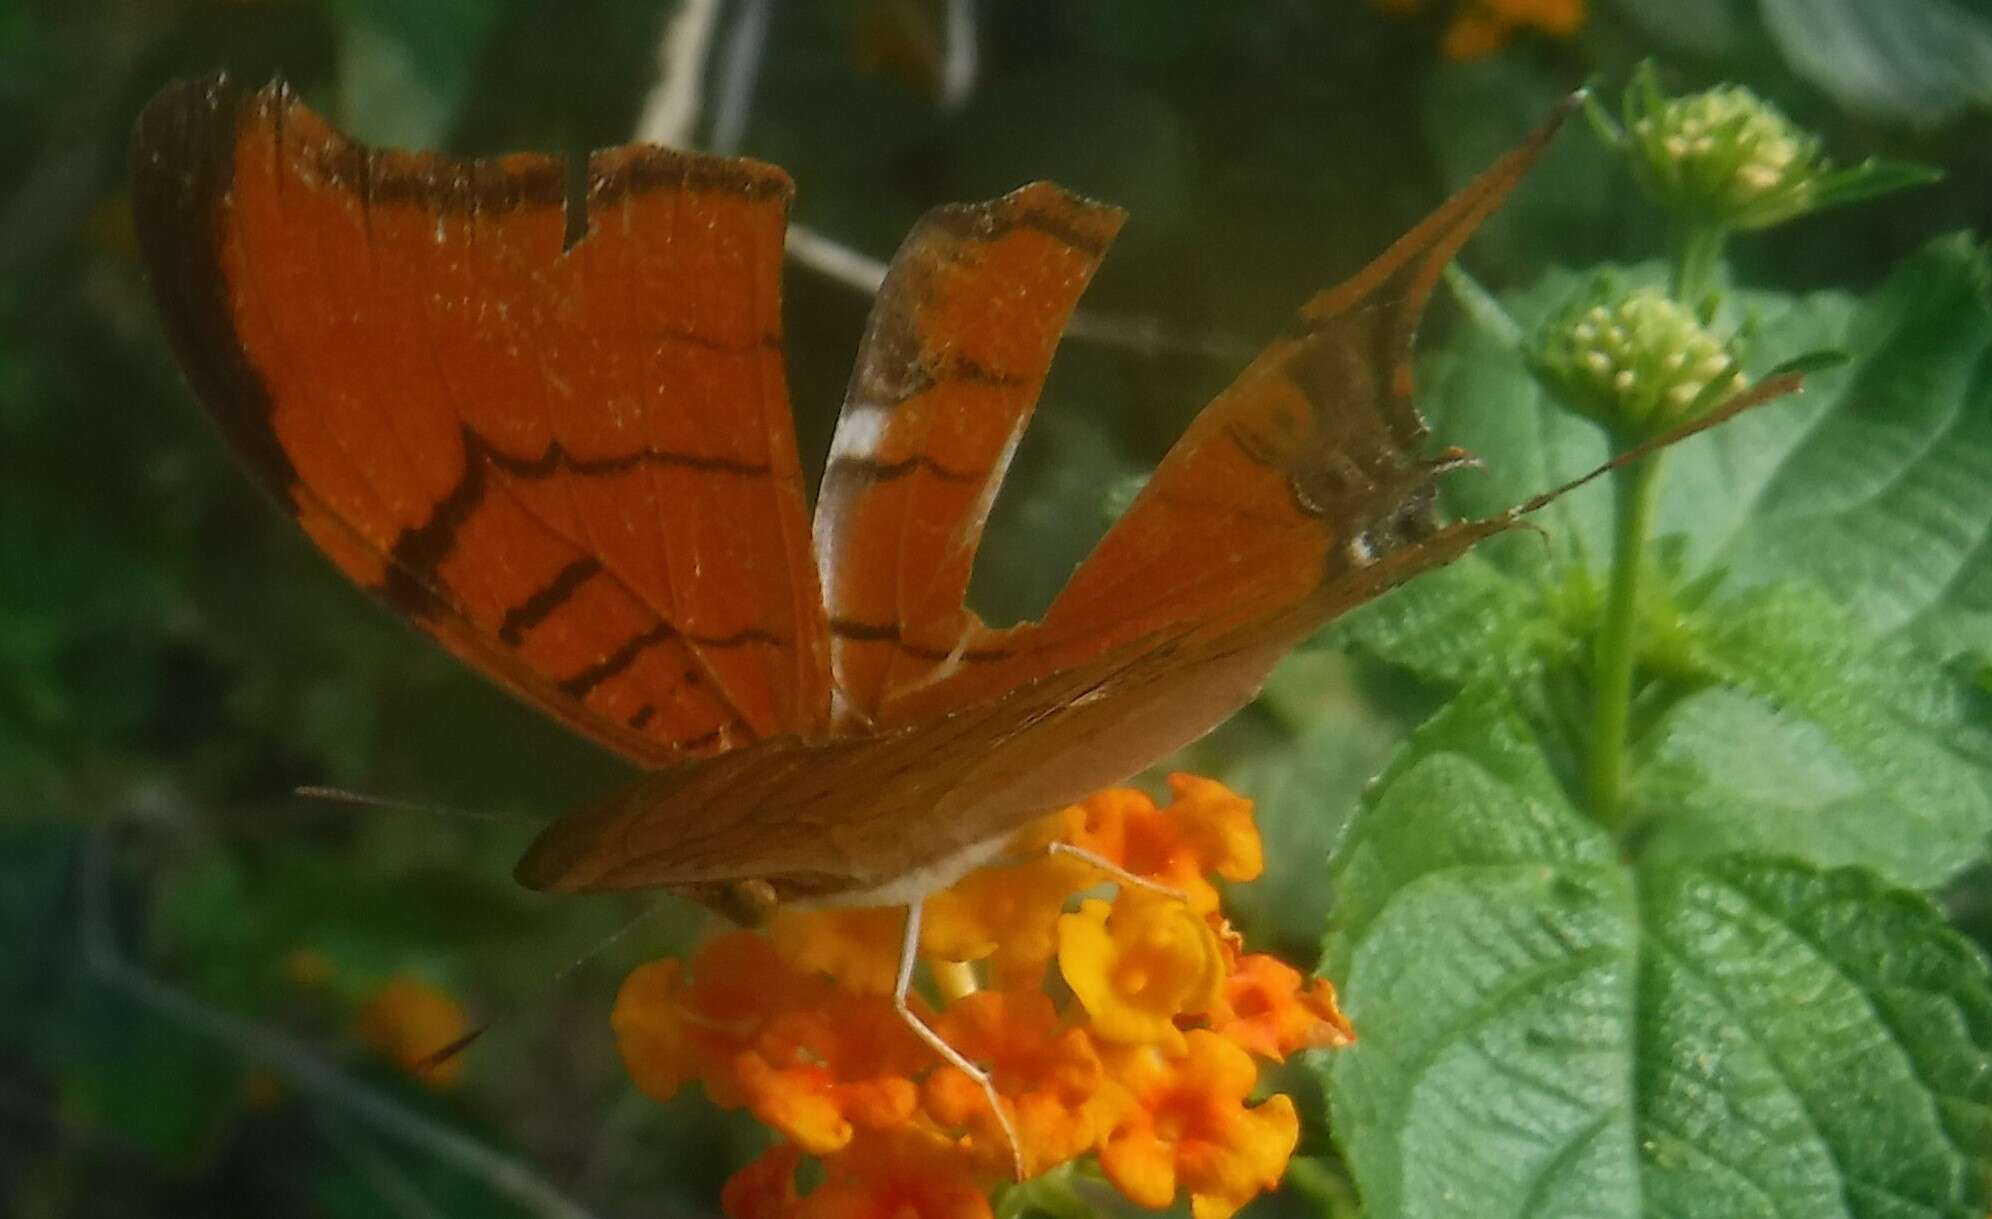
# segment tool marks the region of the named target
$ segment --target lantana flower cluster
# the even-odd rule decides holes
[[[1823,153],[1821,139],[1790,121],[1777,107],[1743,86],[1726,85],[1683,96],[1664,96],[1650,62],[1636,70],[1624,95],[1621,131],[1593,112],[1607,141],[1625,153],[1642,188],[1680,227],[1719,232],[1765,229],[1801,215],[1938,179],[1942,175],[1929,167],[1870,158],[1854,166],[1837,166]]]
[[[1027,829],[1006,861],[979,870],[926,900],[920,947],[932,991],[911,996],[912,1010],[955,1050],[988,1071],[1013,1127],[1027,1177],[1088,1157],[1129,1200],[1158,1209],[1187,1194],[1195,1219],[1224,1219],[1280,1177],[1299,1137],[1290,1097],[1253,1098],[1261,1063],[1354,1039],[1330,986],[1268,955],[1247,953],[1223,916],[1215,880],[1250,881],[1264,866],[1250,802],[1209,779],[1176,774],[1166,808],[1137,790],[1106,790]],[[621,1052],[637,1086],[662,1102],[695,1080],[716,1104],[749,1109],[779,1140],[728,1183],[721,1202],[732,1219],[838,1219],[874,1215],[967,1219],[990,1216],[989,1190],[1015,1176],[1013,1145],[977,1079],[945,1062],[906,1025],[892,1002],[905,913],[900,908],[778,914],[762,932],[734,931],[708,941],[690,962],[661,958],[628,976],[611,1016]],[[1061,842],[1149,883],[1119,884],[1093,861],[1050,846]],[[797,1180],[805,1156],[821,1162],[806,1191]]]
[[[1729,85],[1682,97],[1658,99],[1637,88],[1630,92],[1626,127],[1644,155],[1634,161],[1643,187],[1667,211],[1708,222],[1743,229],[1765,227],[1808,209],[1816,180],[1826,168],[1817,138],[1790,123],[1778,109],[1743,86]]]
[[[1642,439],[1702,415],[1747,387],[1734,352],[1688,309],[1654,287],[1623,289],[1612,276],[1600,275],[1542,327],[1527,354],[1532,368],[1570,407],[1619,429],[1631,439]]]

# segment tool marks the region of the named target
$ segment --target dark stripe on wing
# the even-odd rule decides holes
[[[526,632],[545,620],[576,593],[585,583],[602,570],[600,562],[592,556],[583,556],[572,561],[560,570],[552,580],[525,600],[511,607],[504,616],[498,633],[501,641],[517,647]]]
[[[982,475],[974,472],[954,470],[923,455],[916,455],[897,462],[884,462],[874,458],[846,456],[833,457],[826,467],[826,482],[832,474],[874,484],[891,482],[909,475],[919,468],[943,482],[966,483],[979,481]]]
[[[952,649],[931,648],[904,640],[897,623],[870,623],[844,618],[832,618],[829,623],[831,634],[837,638],[859,642],[888,642],[905,654],[924,660],[941,661],[956,655]],[[1004,659],[1015,654],[1014,649],[999,646],[965,649],[958,658],[965,662],[984,663]]]

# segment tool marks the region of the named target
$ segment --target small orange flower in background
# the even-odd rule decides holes
[[[364,1045],[403,1071],[416,1074],[423,1084],[444,1090],[458,1083],[462,1064],[461,1055],[434,1062],[433,1056],[463,1038],[471,1028],[463,1008],[443,989],[410,973],[393,977],[376,989],[361,1007],[355,1019],[354,1032]]]
[[[1223,1219],[1279,1180],[1299,1134],[1292,1100],[1276,1095],[1252,1105],[1260,1061],[1354,1039],[1329,986],[1265,955],[1244,954],[1222,914],[1214,877],[1238,882],[1258,876],[1264,860],[1249,801],[1208,779],[1174,775],[1166,808],[1136,790],[1110,789],[1019,834],[1016,861],[984,867],[927,900],[920,947],[938,1007],[916,992],[910,1006],[949,1046],[988,1071],[1030,1176],[1093,1155],[1112,1185],[1138,1204],[1163,1207],[1186,1195],[1196,1219]],[[611,1018],[623,1057],[638,1087],[661,1101],[695,1080],[718,1105],[747,1108],[781,1140],[727,1184],[721,1206],[732,1219],[988,1219],[990,1189],[1013,1175],[1012,1143],[978,1080],[944,1060],[905,1024],[891,1002],[905,914],[902,909],[780,913],[764,934],[733,931],[710,940],[688,964],[664,959],[637,968],[622,986]],[[1046,850],[1061,841],[1167,890],[1122,884],[1109,900],[1099,895],[1114,878],[1082,857]],[[821,1161],[806,1193],[796,1185],[804,1155]]]
[[[1441,43],[1443,53],[1452,60],[1480,59],[1497,51],[1519,30],[1533,29],[1555,37],[1571,37],[1586,20],[1586,0],[1460,0],[1453,9]],[[1427,9],[1427,0],[1371,0],[1374,6],[1395,16],[1416,16]]]

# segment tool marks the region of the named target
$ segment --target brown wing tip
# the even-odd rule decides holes
[[[996,198],[975,203],[950,203],[930,209],[913,231],[933,230],[963,241],[994,241],[1017,229],[1033,229],[1097,261],[1103,256],[1127,217],[1124,210],[1093,200],[1047,181],[1035,181]]]
[[[587,164],[588,204],[596,206],[657,191],[687,191],[727,194],[752,201],[773,201],[785,212],[795,195],[793,181],[781,167],[752,159],[687,152],[651,144],[630,144],[591,152]]]
[[[1081,248],[1092,246],[1102,249],[1114,239],[1128,217],[1125,209],[1073,192],[1051,181],[1039,180],[1017,188],[995,201],[1000,213],[1026,223],[1028,217],[1055,218],[1077,239],[1073,242]]]
[[[570,892],[579,887],[571,883],[572,851],[552,833],[543,832],[532,841],[516,863],[513,873],[515,881],[526,888],[542,892]]]

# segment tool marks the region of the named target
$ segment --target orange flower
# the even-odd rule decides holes
[[[405,1072],[418,1073],[420,1081],[434,1088],[451,1088],[459,1081],[462,1065],[461,1055],[432,1063],[432,1057],[467,1035],[471,1027],[463,1010],[449,994],[428,981],[406,974],[394,977],[377,989],[362,1007],[355,1021],[355,1032],[361,1042]]]
[[[661,1102],[670,1099],[689,1079],[700,1079],[715,1102],[729,1108],[748,1103],[733,1066],[735,1058],[750,1046],[770,1018],[793,1007],[809,1008],[833,998],[836,988],[791,974],[766,938],[740,931],[710,940],[695,958],[695,976],[687,980],[678,961],[667,959],[641,966],[629,975],[618,995],[610,1020],[625,1064],[638,1088]]]
[[[894,986],[905,922],[904,908],[891,907],[798,912],[780,911],[768,922],[766,931],[786,964],[802,974],[827,974],[852,992],[890,995]]]
[[[751,1048],[733,1059],[733,1072],[755,1116],[817,1156],[846,1147],[856,1128],[881,1129],[905,1123],[917,1106],[917,1088],[910,1077],[932,1059],[931,1050],[919,1043],[885,997],[841,993],[812,1008],[789,1010],[771,1020]]]
[[[1115,788],[1101,791],[1057,815],[1056,840],[1068,842],[1122,866],[1127,866],[1127,826],[1130,819],[1155,814],[1155,805],[1146,794],[1135,789]]]
[[[625,1067],[640,1090],[661,1103],[671,1100],[684,1084],[697,1057],[690,1045],[693,1035],[683,1003],[682,962],[667,958],[640,965],[628,975],[619,991],[610,1020]]]
[[[1091,1019],[1091,1030],[1103,1039],[1120,1043],[1159,1042],[1176,1049],[1182,1036],[1174,1023],[1179,1016],[1201,1014],[1216,1001],[1224,973],[1221,947],[1211,926],[1181,901],[1147,890],[1125,888],[1111,905],[1100,899],[1085,900],[1077,913],[1060,917],[1058,960],[1063,977]]]
[[[961,1144],[930,1131],[911,1126],[857,1140],[847,1151],[826,1162],[824,1182],[801,1201],[796,1219],[992,1219],[985,1178],[976,1168],[972,1155]]]
[[[1102,1083],[1101,1063],[1085,1031],[1064,1025],[1049,997],[1038,990],[1008,992],[982,991],[955,1001],[934,1026],[941,1037],[970,1060],[985,1065],[1014,1119],[1027,1172],[1035,1175],[1086,1152],[1095,1140],[1089,1104]],[[1006,1136],[994,1120],[981,1085],[957,1068],[943,1065],[928,1076],[924,1089],[926,1111],[944,1127],[974,1127],[976,1145],[1003,1150]]]
[[[1179,1190],[1189,1193],[1194,1219],[1226,1219],[1258,1193],[1276,1185],[1298,1140],[1298,1120],[1290,1097],[1275,1095],[1254,1109],[1243,1104],[1256,1081],[1257,1069],[1244,1049],[1207,1030],[1194,1030],[1187,1035],[1184,1054],[1173,1058],[1152,1044],[1115,1049],[1111,1057],[1112,1075],[1120,1091],[1119,1107],[1100,1144],[1100,1163],[1110,1181],[1133,1202],[1156,1209],[1170,1205]]]
[[[1442,41],[1442,51],[1450,60],[1478,59],[1499,50],[1516,32],[1529,27],[1555,37],[1571,37],[1586,20],[1586,0],[1461,0],[1450,19]],[[1425,9],[1424,0],[1371,0],[1375,7],[1397,16],[1413,16]]]
[[[1254,879],[1263,869],[1263,851],[1252,817],[1252,803],[1214,781],[1184,774],[1170,775],[1173,803],[1160,809],[1142,792],[1116,788],[1098,794],[1065,813],[1065,841],[1108,859],[1134,874],[1184,893],[1191,906],[1201,914],[1216,911],[1220,897],[1206,877],[1212,872],[1234,882]]]
[[[1259,829],[1251,820],[1251,803],[1221,783],[1191,775],[1169,775],[1169,805],[1167,821],[1173,840],[1164,866],[1195,866],[1198,872],[1215,872],[1227,880],[1256,880],[1265,868],[1265,849],[1259,845]],[[1201,912],[1217,909],[1215,898]]]
[[[1337,1005],[1334,987],[1325,979],[1316,978],[1305,990],[1300,972],[1269,954],[1252,954],[1240,958],[1223,982],[1220,997],[1210,1013],[1213,1030],[1253,1053],[1282,1062],[1289,1053],[1308,1048],[1339,1048],[1354,1042],[1354,1032]]]
[[[821,1157],[848,1146],[860,1121],[873,1129],[897,1124],[910,1117],[916,1105],[916,1090],[910,1079],[881,1077],[841,1083],[829,1069],[814,1065],[773,1066],[756,1054],[749,1053],[738,1056],[733,1067],[757,1119],[793,1140],[802,1150]]]

